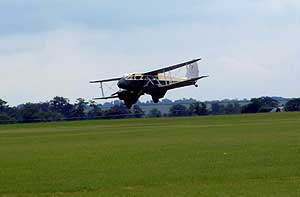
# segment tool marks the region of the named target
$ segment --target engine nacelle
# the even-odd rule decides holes
[[[120,91],[118,94],[119,99],[124,101],[126,106],[126,107],[130,109],[131,108],[133,104],[137,103],[138,100],[140,96],[136,92],[132,91],[122,90],[124,91]]]

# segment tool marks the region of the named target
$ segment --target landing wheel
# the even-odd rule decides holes
[[[131,108],[133,104],[132,103],[128,101],[124,101],[127,108],[130,109],[131,109]]]
[[[159,101],[159,99],[157,98],[153,98],[153,102],[156,103],[160,102]]]

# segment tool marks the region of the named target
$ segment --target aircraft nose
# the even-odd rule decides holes
[[[127,83],[125,79],[123,78],[119,80],[117,86],[118,84],[118,87],[122,89],[126,89],[127,85]]]

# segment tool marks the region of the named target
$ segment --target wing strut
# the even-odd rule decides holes
[[[102,97],[105,97],[103,86],[103,82],[100,82],[101,94],[102,92]]]
[[[94,81],[90,81],[90,83],[99,83],[102,96],[102,98],[94,98],[97,99],[105,99],[118,98],[117,94],[118,92],[108,97],[105,96],[105,95],[107,92],[105,94],[104,89],[104,84],[108,82],[118,81],[123,78],[112,78],[110,79],[100,80]]]

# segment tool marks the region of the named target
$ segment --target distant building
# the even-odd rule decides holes
[[[281,112],[285,112],[285,108],[283,107],[275,107],[277,108],[273,108],[270,112],[272,113]]]

